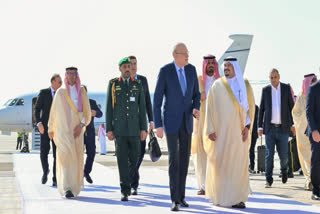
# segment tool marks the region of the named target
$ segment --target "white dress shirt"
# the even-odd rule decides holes
[[[69,87],[70,97],[73,103],[77,110],[79,110],[78,107],[78,96],[77,92],[76,87],[75,85],[71,86],[69,84]]]
[[[53,88],[51,87],[50,86],[52,97],[53,99],[54,95],[54,91],[55,92]]]
[[[242,90],[241,92],[240,87],[236,78],[237,77],[232,77],[234,78],[227,78],[227,81],[236,99],[240,106],[245,106],[244,103],[244,102],[248,102],[244,100]],[[245,125],[249,125],[251,122],[249,115],[249,109],[247,109],[247,115]]]
[[[212,84],[215,80],[215,78],[212,74],[211,78],[210,76],[206,76],[205,91],[206,95],[208,95],[208,92]]]
[[[271,92],[272,100],[272,112],[271,123],[276,124],[281,124],[281,92],[280,81],[278,85],[277,88],[276,88],[271,85],[272,94]]]

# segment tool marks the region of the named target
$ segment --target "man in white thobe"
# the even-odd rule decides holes
[[[66,68],[65,79],[65,88],[60,88],[55,95],[52,103],[48,125],[48,129],[49,139],[53,138],[57,148],[56,151],[56,168],[57,184],[59,193],[67,198],[72,198],[78,195],[83,187],[83,176],[84,154],[84,137],[85,127],[90,124],[91,116],[91,111],[87,94],[85,90],[81,85],[77,68],[73,67]]]
[[[208,162],[206,184],[206,198],[211,199],[215,205],[226,206],[231,206],[235,208],[246,208],[245,203],[248,199],[248,195],[251,191],[249,184],[248,161],[248,154],[251,140],[250,139],[254,116],[255,107],[255,103],[252,89],[248,81],[244,80],[238,63],[235,58],[227,58],[224,63],[224,72],[225,76],[215,81],[209,90],[206,109],[206,116],[204,128],[204,136],[208,139],[204,141],[205,143],[205,150],[208,156]]]
[[[305,179],[305,184],[304,189],[310,191],[312,190],[312,186],[310,176],[311,149],[311,145],[308,136],[305,134],[308,124],[306,116],[306,95],[308,87],[312,84],[318,80],[315,74],[309,74],[304,76],[304,79],[302,85],[302,92],[298,95],[294,106],[292,110],[292,115],[294,123],[296,130],[296,134],[298,154],[301,167],[306,180]]]
[[[216,57],[212,55],[208,55],[204,57],[202,69],[203,75],[198,77],[199,89],[201,93],[200,108],[200,115],[199,120],[195,119],[193,121],[193,133],[192,138],[191,151],[195,172],[197,178],[198,188],[199,190],[197,194],[200,195],[205,195],[205,185],[207,162],[207,155],[204,150],[203,143],[203,128],[205,117],[205,111],[206,101],[209,89],[214,81],[220,77],[219,72],[218,64],[215,58]]]

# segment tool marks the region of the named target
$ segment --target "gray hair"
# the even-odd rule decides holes
[[[173,52],[173,54],[176,53],[177,49],[182,46],[186,48],[187,48],[185,44],[181,42],[179,43],[178,43],[174,46],[172,54]]]

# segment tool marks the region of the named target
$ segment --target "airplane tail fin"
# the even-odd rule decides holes
[[[248,57],[253,37],[253,35],[241,34],[233,34],[235,35],[230,35],[229,38],[233,40],[233,42],[218,61],[219,65],[219,71],[221,76],[224,76],[221,66],[223,64],[223,60],[227,57],[231,56],[237,58],[238,61],[240,66],[241,71],[244,73],[247,62]]]

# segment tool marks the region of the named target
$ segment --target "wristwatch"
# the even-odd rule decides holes
[[[250,129],[250,125],[252,124],[249,124],[245,126],[248,130]]]

